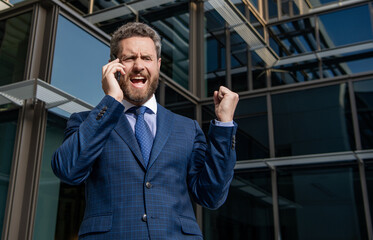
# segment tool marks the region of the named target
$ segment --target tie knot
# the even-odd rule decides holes
[[[144,115],[145,111],[146,113],[147,108],[146,106],[143,106],[139,107],[133,107],[129,109],[129,111],[134,113],[136,116],[143,115]]]

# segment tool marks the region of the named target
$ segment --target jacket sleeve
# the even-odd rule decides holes
[[[92,111],[87,114],[79,113],[74,113],[67,122],[67,126],[65,130],[65,137],[63,143],[54,153],[51,164],[55,175],[65,182],[71,184],[79,184],[85,181],[90,174],[92,166],[101,153],[104,145],[118,121],[124,110],[124,106],[113,98],[107,95],[101,101]]]
[[[233,127],[220,127],[211,123],[208,134],[209,142],[207,145],[204,135],[197,122],[195,122],[195,131],[196,131],[192,155],[188,169],[188,183],[191,194],[193,198],[198,204],[211,209],[215,209],[221,206],[225,201],[227,197],[230,184],[232,180],[234,172],[234,167],[236,163],[235,140],[235,136],[237,129],[237,125],[235,122]]]

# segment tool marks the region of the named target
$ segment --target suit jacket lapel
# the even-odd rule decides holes
[[[173,114],[169,111],[167,110],[159,104],[158,103],[157,118],[157,126],[156,135],[154,140],[152,149],[148,165],[148,169],[151,169],[150,168],[162,150],[169,137],[173,127]]]
[[[127,118],[124,113],[123,113],[117,125],[114,129],[118,134],[126,143],[131,150],[134,155],[135,155],[136,159],[143,168],[146,169],[140,148],[138,144],[135,136],[127,119]]]

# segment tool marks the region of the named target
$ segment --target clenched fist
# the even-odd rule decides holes
[[[222,122],[229,122],[233,120],[234,113],[239,100],[239,98],[238,94],[229,90],[228,88],[221,86],[219,89],[219,91],[215,91],[213,96],[214,100],[215,108],[215,113],[218,120]]]

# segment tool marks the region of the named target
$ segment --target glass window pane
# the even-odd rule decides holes
[[[224,205],[217,210],[211,211],[204,208],[203,221],[203,229],[205,239],[224,240],[239,240],[243,239],[270,240],[274,239],[273,214],[271,186],[271,178],[269,170],[268,171],[237,172],[233,178],[227,200]]]
[[[276,20],[278,17],[278,11],[277,0],[269,0],[265,2],[268,4],[267,8],[268,6],[268,18],[269,22],[271,20]]]
[[[373,124],[372,126],[373,120],[373,80],[368,80],[364,81],[354,82],[353,87],[354,85],[355,100],[357,109],[358,117],[362,147],[364,149],[373,149]]]
[[[268,127],[266,97],[257,97],[259,98],[242,99],[236,108],[234,120],[238,125],[238,129],[236,135],[236,152],[238,161],[243,160],[254,159],[269,158],[269,152]],[[207,132],[210,120],[215,119],[214,105],[208,105],[202,107],[203,114],[204,128]]]
[[[110,51],[109,47],[73,23],[62,16],[59,16],[58,23],[52,73],[51,84],[56,87],[70,94],[87,102],[92,105],[97,105],[104,95],[101,85],[102,71],[102,66],[108,63]]]
[[[327,78],[359,73],[363,72],[372,71],[373,59],[373,50],[363,51],[355,52],[347,54],[342,54],[322,59],[323,78]]]
[[[231,71],[232,87],[233,91],[237,92],[244,91],[248,90],[247,66],[247,54],[248,56],[247,46],[246,42],[235,32],[231,32],[231,52],[232,50],[231,59]]]
[[[0,85],[4,85],[24,80],[24,75],[28,44],[30,31],[32,13],[28,12],[21,15],[0,21]]]
[[[188,4],[183,4],[169,9],[166,11],[161,11],[156,14],[152,13],[141,16],[142,19],[156,29],[162,39],[162,52],[161,59],[162,57],[161,71],[173,80],[182,86],[186,89],[189,89],[189,83],[188,79],[189,69],[189,9]]]
[[[16,135],[17,124],[18,116],[18,110],[13,110],[11,111],[7,111],[1,112],[0,117],[0,133],[1,131],[0,140],[0,235],[3,228],[3,224],[6,204],[8,191],[8,187],[10,178],[10,174],[13,156],[13,152]]]
[[[195,112],[196,108],[195,104],[194,104],[171,88],[166,85],[165,90],[165,107],[175,113],[194,119],[196,118]]]
[[[77,239],[79,227],[83,217],[84,209],[84,185],[72,186],[62,183],[54,174],[50,166],[53,153],[59,146],[62,142],[64,137],[64,130],[66,126],[66,120],[51,113],[48,113],[47,124],[40,178],[39,182],[38,199],[37,204],[33,239],[44,240],[56,239],[57,240],[70,240]]]
[[[367,235],[359,173],[356,165],[352,166],[326,166],[314,168],[290,169],[279,169],[277,174],[278,180],[279,210],[281,233],[283,239],[291,240],[306,239],[341,239],[350,240],[367,239]]]
[[[295,63],[274,68],[271,71],[271,82],[272,86],[277,86],[290,84],[308,81],[313,80],[320,79],[319,62],[315,59],[316,60],[297,63]]]
[[[275,150],[276,157],[320,153],[347,151],[355,149],[352,124],[347,118],[350,114],[350,109],[346,101],[349,96],[346,84],[330,86],[293,92],[282,94],[272,95],[272,99],[274,126]]]
[[[269,28],[270,37],[270,45],[279,57],[291,56],[314,51],[317,49],[317,43],[315,33],[315,22],[314,18],[306,18],[273,26]]]
[[[225,81],[226,77],[226,59],[225,48],[226,44],[225,37],[225,22],[223,18],[212,7],[207,1],[204,5],[205,9],[205,46],[206,50],[205,63],[206,94],[208,96],[212,96],[214,91],[221,85],[226,85]]]
[[[370,14],[369,11],[369,5],[360,6],[352,8],[330,13],[321,15],[319,17],[319,32],[321,48],[324,49],[332,48],[344,45],[356,43],[364,41],[369,41],[373,39],[373,33]]]

